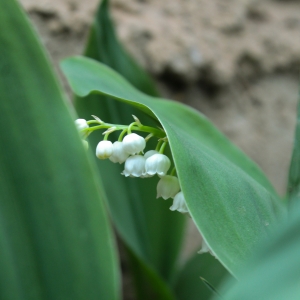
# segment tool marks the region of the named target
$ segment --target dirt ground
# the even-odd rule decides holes
[[[298,93],[300,53],[300,1],[249,0],[112,0],[112,11],[120,38],[131,53],[153,76],[157,82],[163,95],[190,105],[198,109],[210,118],[218,128],[260,165],[280,194],[284,195],[296,121],[296,108]],[[98,0],[20,0],[36,25],[55,64],[64,57],[82,53],[92,17],[98,4]],[[195,245],[189,235],[189,248],[194,249]],[[190,234],[194,236],[194,230],[191,226]]]

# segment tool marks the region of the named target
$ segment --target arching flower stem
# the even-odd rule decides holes
[[[162,140],[159,140],[155,149],[155,151],[159,151],[161,146],[163,142]]]
[[[140,126],[141,125],[136,122],[131,123],[128,127],[128,134],[129,134],[133,133],[131,131],[134,125],[137,125],[139,128]]]
[[[109,131],[108,133],[106,133],[103,139],[104,141],[109,139],[108,138],[108,137],[110,133]]]
[[[162,154],[163,154],[166,146],[168,142],[166,141],[164,141],[160,148],[159,153]]]
[[[176,167],[174,166],[170,174],[171,176],[175,176],[176,174]]]
[[[118,140],[120,142],[122,142],[124,136],[127,132],[128,129],[126,128],[127,129],[123,129],[123,130],[120,134]]]
[[[160,129],[154,128],[149,126],[145,126],[143,125],[138,127],[138,126],[133,125],[130,129],[132,131],[139,131],[144,132],[151,133],[155,136],[159,138],[163,138],[166,136],[164,131],[163,131]],[[128,129],[131,124],[129,126],[116,124],[104,123],[102,124],[97,126],[93,126],[83,130],[87,132],[92,132],[97,130],[106,129],[113,127],[115,127],[115,131],[122,130],[128,130],[128,133],[130,133]],[[89,124],[99,124],[97,121],[93,120],[89,121],[86,122]]]

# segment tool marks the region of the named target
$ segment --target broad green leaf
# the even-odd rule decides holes
[[[136,285],[138,291],[143,290],[144,294],[138,293],[140,299],[151,299],[154,292],[156,299],[167,299],[166,292],[171,298],[171,294],[165,281],[170,281],[181,245],[185,221],[184,216],[172,213],[168,208],[172,204],[156,199],[156,192],[157,178],[147,181],[125,178],[119,174],[123,171],[123,166],[109,162],[97,160],[97,165],[105,186],[108,197],[108,204],[114,224],[123,241],[131,252],[130,257],[136,258],[131,260],[134,270],[138,273]],[[97,13],[91,32],[85,55],[101,61],[109,65],[125,76],[128,80],[140,90],[153,95],[157,94],[154,85],[148,76],[133,60],[125,51],[117,39],[108,10],[108,1],[103,1]],[[107,122],[128,124],[133,121],[132,114],[137,115],[144,122],[156,125],[152,120],[141,115],[140,111],[123,103],[110,101],[107,97],[96,95],[91,95],[83,100],[78,98],[75,101],[75,106],[79,116],[90,120],[92,114],[98,115]],[[101,133],[95,133],[89,137],[90,148],[94,150],[97,144],[102,138]],[[169,234],[172,227],[173,234]]]
[[[119,75],[111,69],[90,59],[79,57],[75,57],[65,60],[62,64],[62,68],[74,92],[79,96],[83,97],[93,92],[106,95],[139,108],[150,116],[160,121],[167,134],[183,192],[191,215],[197,226],[210,247],[225,267],[237,277],[238,271],[252,252],[253,248],[261,238],[268,236],[269,228],[277,223],[286,210],[270,183],[256,165],[238,149],[227,140],[204,116],[192,109],[176,102],[163,100],[148,96],[138,91]]]
[[[176,294],[177,300],[189,300],[210,299],[213,295],[213,293],[205,284],[200,278],[204,278],[218,290],[220,285],[225,277],[229,275],[227,271],[220,263],[216,258],[209,254],[196,254],[186,263],[180,272],[174,283],[174,290]]]
[[[226,300],[245,300],[262,299],[283,300],[281,299],[295,300],[299,299],[300,291],[300,261],[299,257],[300,247],[300,206],[298,201],[294,206],[295,210],[291,214],[288,221],[277,230],[274,235],[272,240],[261,244],[261,248],[256,255],[247,265],[244,269],[243,275],[238,283],[227,282],[224,287],[228,291],[222,294]]]
[[[288,198],[293,202],[298,201],[299,203],[300,187],[300,99],[298,102],[297,116],[296,131],[295,129],[294,147],[290,166],[288,184],[288,191],[287,189]]]
[[[119,299],[119,278],[115,246],[103,202],[103,195],[93,167],[87,156],[64,101],[63,96],[50,67],[44,52],[27,19],[17,3],[13,0],[0,0],[0,78],[0,108],[1,112],[0,125],[0,243],[1,250],[0,261],[0,299],[73,299],[101,299],[106,300]]]

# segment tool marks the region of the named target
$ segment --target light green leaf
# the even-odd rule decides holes
[[[244,263],[260,239],[268,235],[269,228],[276,224],[285,210],[273,188],[258,167],[238,149],[229,142],[204,116],[192,109],[179,103],[153,98],[138,91],[111,69],[90,59],[79,57],[75,57],[65,60],[62,64],[62,68],[74,92],[82,98],[92,92],[103,94],[137,107],[154,118],[159,120],[167,133],[181,185],[191,216],[210,247],[222,263],[229,271],[238,277],[238,270]]]
[[[165,202],[160,199],[156,200],[156,192],[157,178],[145,181],[126,178],[120,175],[124,168],[118,164],[113,164],[109,161],[103,161],[97,160],[97,165],[105,186],[108,197],[108,204],[114,224],[119,234],[129,250],[132,264],[136,281],[137,292],[140,299],[152,299],[155,293],[155,299],[171,299],[172,295],[166,282],[170,280],[174,272],[179,251],[181,247],[185,222],[185,217],[179,214],[175,214],[169,211],[170,201]],[[101,4],[97,13],[91,32],[85,55],[101,61],[109,65],[125,76],[129,81],[139,89],[155,96],[157,93],[153,83],[149,77],[134,61],[126,52],[117,39],[109,13],[108,8],[109,1],[104,0]],[[137,109],[120,102],[114,102],[102,95],[91,95],[83,100],[78,98],[75,101],[75,106],[79,116],[90,120],[92,114],[98,115],[106,121],[112,123],[128,124],[133,122],[132,114],[137,115],[144,123],[157,125]],[[89,137],[90,148],[94,149],[102,137],[101,133],[95,133]],[[171,227],[173,234],[169,234]]]
[[[87,156],[44,52],[23,12],[14,0],[0,0],[0,43],[1,47],[0,64],[0,108],[1,112],[0,125],[0,243],[1,250],[0,261],[0,299],[62,299],[66,300],[87,299],[119,299],[119,278],[115,246],[103,203],[103,194],[90,161]]]
[[[227,292],[222,293],[224,300],[242,300],[265,299],[280,300],[284,299],[293,300],[298,300],[300,293],[300,261],[299,257],[300,247],[300,206],[298,201],[294,206],[295,210],[291,214],[286,224],[282,224],[275,233],[272,240],[267,242],[261,243],[261,248],[245,267],[239,282],[232,283],[230,280],[224,286]]]

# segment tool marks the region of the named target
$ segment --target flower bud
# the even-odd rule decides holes
[[[78,131],[82,131],[81,130],[89,128],[89,125],[88,125],[86,120],[84,119],[79,119],[75,120],[75,126],[76,126]]]
[[[175,195],[173,202],[173,204],[170,208],[170,210],[174,211],[176,210],[180,212],[181,213],[187,213],[189,212],[187,207],[186,204],[184,196],[182,192],[182,191]]]
[[[111,141],[104,140],[99,142],[96,148],[96,156],[100,159],[106,159],[110,157],[112,155],[113,151],[113,146]]]
[[[147,159],[145,165],[145,173],[149,175],[153,175],[157,173],[160,176],[165,176],[170,167],[171,163],[169,159],[166,155],[162,154],[154,154]]]
[[[167,176],[163,176],[158,183],[157,188],[157,198],[161,197],[166,200],[166,199],[170,198],[174,198],[176,194],[180,191],[180,187],[178,178],[174,176],[166,175]]]
[[[113,163],[117,163],[118,162],[120,164],[124,162],[125,162],[129,155],[129,154],[124,151],[123,143],[118,141],[117,141],[113,143],[113,152],[111,156],[109,158]]]
[[[123,140],[123,147],[125,152],[132,155],[136,154],[144,150],[146,143],[144,138],[134,133],[132,133],[127,135],[126,135]]]
[[[125,162],[125,168],[123,172],[122,171],[122,175],[134,177],[139,177],[144,173],[145,163],[145,158],[141,155],[133,155],[135,156],[130,156]]]

